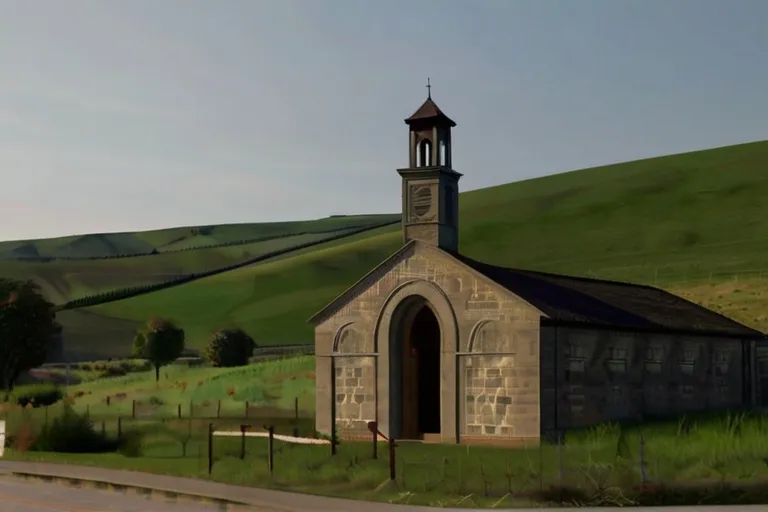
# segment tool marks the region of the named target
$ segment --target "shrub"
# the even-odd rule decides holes
[[[36,384],[18,388],[13,395],[17,404],[24,407],[31,405],[33,407],[43,407],[55,404],[63,398],[63,393],[59,387],[51,384]]]
[[[125,433],[119,441],[117,452],[126,457],[140,457],[143,453],[143,441],[144,435],[139,431],[134,431],[132,430]]]
[[[67,453],[99,453],[117,451],[121,443],[95,430],[87,414],[78,414],[68,404],[64,409],[62,416],[55,418],[50,425],[45,426],[36,440],[32,448],[35,451],[41,451]]]
[[[124,360],[119,363],[119,367],[127,373],[140,372],[145,372],[151,370],[151,362],[144,360]]]
[[[119,366],[110,365],[105,368],[101,373],[101,377],[104,378],[115,377],[119,377],[127,375],[127,371],[123,367]]]
[[[35,436],[29,424],[25,421],[19,428],[11,440],[10,444],[13,446],[14,450],[20,453],[26,452],[35,444]]]
[[[253,354],[256,345],[253,339],[241,329],[223,329],[215,332],[207,347],[205,355],[214,367],[229,367],[242,366],[248,364],[249,359]]]

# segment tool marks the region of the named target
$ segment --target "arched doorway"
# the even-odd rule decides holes
[[[396,396],[391,397],[395,422],[394,429],[400,439],[423,439],[425,434],[439,434],[441,430],[441,330],[439,321],[427,301],[420,297],[414,297],[404,304],[400,323],[393,345],[391,372]]]

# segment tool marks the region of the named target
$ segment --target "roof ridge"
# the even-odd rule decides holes
[[[596,278],[559,273],[541,271],[537,270],[502,266],[478,261],[464,255],[460,255],[460,257],[486,266],[495,267],[506,271],[519,272],[544,276],[548,276],[556,278],[564,278],[590,282],[610,284],[664,291],[657,287],[651,285],[622,281],[618,281],[600,278]]]

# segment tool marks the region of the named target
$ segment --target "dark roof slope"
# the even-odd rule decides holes
[[[763,334],[715,312],[660,289],[648,286],[514,269],[499,267],[479,262],[452,252],[455,258],[532,304],[553,320],[642,329],[655,329],[715,333],[748,337],[763,337]]]
[[[453,127],[457,124],[441,111],[441,110],[431,98],[428,98],[419,108],[415,113],[405,120],[406,125],[418,121],[422,121],[432,119],[439,120]]]

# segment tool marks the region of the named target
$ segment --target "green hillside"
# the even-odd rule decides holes
[[[146,254],[155,250],[159,252],[185,250],[229,243],[311,232],[330,231],[365,225],[370,225],[397,219],[400,215],[384,214],[382,215],[367,215],[339,216],[307,221],[263,223],[251,223],[205,226],[192,226],[128,233],[109,233],[91,234],[45,239],[0,242],[0,260],[47,258],[102,258]]]
[[[657,284],[726,312],[756,327],[767,330],[768,295],[763,284],[768,282],[768,142],[753,143],[595,168],[463,193],[460,200],[461,251],[469,256],[502,265]],[[310,343],[312,334],[307,318],[397,248],[401,242],[398,232],[390,228],[374,235],[367,234],[271,262],[259,264],[159,292],[66,314],[65,329],[74,326],[89,331],[89,339],[66,338],[84,351],[106,342],[116,354],[131,341],[127,328],[122,336],[88,328],[87,313],[137,322],[155,314],[175,318],[188,332],[190,345],[199,347],[214,328],[224,325],[242,325],[261,344]],[[738,288],[723,282],[724,274],[742,272]],[[759,270],[766,269],[763,282]]]
[[[113,235],[87,235],[78,239],[84,242],[79,244],[81,259],[55,259],[48,261],[32,261],[16,259],[0,259],[0,277],[29,278],[35,280],[50,299],[57,304],[119,288],[165,282],[182,276],[223,267],[302,244],[324,240],[353,230],[360,226],[374,225],[398,219],[396,215],[382,216],[356,216],[331,218],[304,222],[219,226],[210,228],[211,235],[204,239],[202,234],[179,239],[180,231],[176,229]],[[111,247],[126,249],[128,241],[136,242],[133,247],[147,247],[158,250],[157,254],[128,257],[114,257],[95,259],[85,256],[94,254],[99,241],[115,240]],[[54,247],[74,247],[78,240],[70,241],[71,237],[36,241],[37,253],[55,254]],[[263,239],[249,243],[232,243],[244,239],[253,239],[259,236]],[[188,232],[206,232],[206,228],[183,228]],[[0,243],[0,248],[13,246],[14,242]],[[206,244],[231,244],[205,248]],[[169,244],[164,243],[172,238],[177,240]]]

